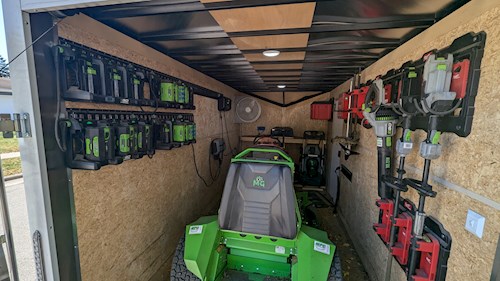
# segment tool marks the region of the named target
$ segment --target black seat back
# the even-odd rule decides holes
[[[295,210],[295,198],[290,167],[283,165],[278,165],[255,163],[232,163],[229,170],[224,189],[221,204],[219,211],[219,225],[223,229],[292,239],[296,236],[297,228],[297,220]]]

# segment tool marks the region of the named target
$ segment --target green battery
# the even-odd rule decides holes
[[[185,99],[186,95],[185,93],[186,87],[183,85],[178,85],[177,88],[176,102],[182,104],[184,104],[185,103]]]
[[[192,122],[188,122],[185,127],[185,137],[187,141],[191,141],[194,140],[193,129],[194,126]]]
[[[184,100],[186,104],[189,104],[190,102],[190,88],[188,86],[184,86],[185,88],[185,98]]]
[[[160,100],[164,102],[174,102],[175,100],[175,83],[174,83],[170,81],[165,81],[160,83]]]
[[[174,102],[177,102],[177,98],[179,89],[179,85],[178,84],[173,82],[173,88],[174,98]]]
[[[129,125],[130,137],[130,154],[135,155],[138,151],[138,141],[137,143],[138,137],[138,132],[137,125]]]
[[[118,155],[123,156],[129,155],[130,153],[130,131],[128,126],[122,125],[117,125],[116,128]]]
[[[173,138],[174,142],[182,143],[186,141],[186,133],[185,124],[182,122],[177,122],[179,121],[173,123]]]

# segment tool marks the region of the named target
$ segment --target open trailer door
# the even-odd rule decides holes
[[[66,216],[62,223],[54,224],[54,217],[58,217],[63,211],[72,210],[71,201],[67,199],[71,191],[59,184],[59,188],[49,188],[57,180],[67,182],[66,170],[58,169],[57,158],[50,154],[50,147],[54,147],[54,138],[42,132],[42,125],[46,130],[49,122],[40,112],[40,104],[44,100],[38,96],[42,89],[37,78],[42,79],[35,71],[37,49],[45,43],[44,39],[34,42],[40,35],[37,30],[47,30],[45,23],[50,26],[52,22],[37,21],[37,25],[31,25],[30,14],[21,12],[21,1],[2,1],[9,58],[11,62],[9,66],[11,76],[13,108],[11,114],[2,115],[0,122],[2,134],[2,148],[8,148],[6,137],[11,136],[18,139],[10,139],[10,143],[18,152],[5,155],[4,163],[11,161],[18,171],[22,168],[22,177],[5,181],[2,176],[0,188],[1,209],[3,217],[6,243],[4,248],[10,276],[1,275],[2,280],[79,280],[79,275],[72,273],[78,269],[76,247],[72,247],[70,255],[64,256],[62,252],[57,252],[57,248],[62,250],[61,243],[74,243],[69,239],[58,239],[56,246],[56,235],[68,230],[71,238],[73,224],[70,215]],[[51,32],[46,32],[41,39],[51,38]],[[0,269],[3,269],[1,259]]]

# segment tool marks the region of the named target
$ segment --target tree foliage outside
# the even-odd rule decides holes
[[[6,61],[0,54],[0,77],[10,77],[10,75],[9,66],[8,66]]]

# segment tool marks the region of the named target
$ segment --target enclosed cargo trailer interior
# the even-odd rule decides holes
[[[279,263],[279,259],[258,246],[227,243],[232,231],[239,231],[238,242],[249,233],[269,236],[271,245],[275,236],[294,240],[289,254],[281,244],[271,247],[290,271],[276,280],[322,280],[321,269],[328,274],[334,253],[345,243],[357,253],[369,280],[495,280],[499,279],[500,196],[497,190],[500,160],[495,133],[499,128],[500,113],[497,109],[500,65],[500,3],[496,1],[377,1],[157,0],[149,1],[70,1],[4,0],[3,7],[15,110],[26,115],[30,133],[19,138],[31,237],[35,237],[36,280],[198,280],[175,274],[179,238],[186,237],[186,267],[201,280],[263,280],[257,264],[250,279],[220,273],[237,261],[233,257],[258,248],[259,253],[248,257]],[[245,222],[236,230],[219,217],[217,240],[192,241],[192,226],[208,231],[209,224],[199,217],[221,213],[242,217],[237,208],[263,202],[241,200],[229,192],[237,164],[250,165],[240,152],[256,144],[283,148],[287,155],[272,158],[280,168],[289,167],[297,194],[290,212],[297,219],[274,213],[285,213],[286,203],[269,208],[269,229],[263,232],[245,231]],[[313,239],[316,255],[318,245],[328,249],[329,262],[301,255],[301,233]],[[323,228],[335,221],[334,228],[345,228],[349,242],[340,243],[336,234],[323,239],[309,228]],[[363,275],[350,274],[351,262],[342,260],[342,275],[327,280],[359,280]],[[10,260],[9,270],[14,280],[33,280]],[[291,220],[297,227],[297,235],[274,234]],[[317,210],[319,223],[307,220],[307,210]],[[229,259],[215,262],[211,253],[228,253]],[[262,178],[251,178],[250,185],[265,187]],[[264,178],[287,182],[285,173]],[[218,246],[204,253],[203,243]],[[398,167],[399,156],[407,156],[403,165]],[[403,145],[413,143],[413,152],[404,149]],[[405,97],[408,101],[415,113],[408,113]],[[204,274],[214,269],[216,279]],[[412,138],[401,137],[412,130]],[[259,223],[268,219],[251,217]],[[419,101],[411,100],[417,91]]]

